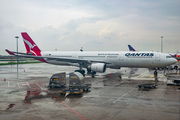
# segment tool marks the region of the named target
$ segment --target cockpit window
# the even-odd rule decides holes
[[[170,56],[166,56],[166,58],[173,58]]]

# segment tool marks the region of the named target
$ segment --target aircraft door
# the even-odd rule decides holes
[[[160,54],[156,53],[155,56],[155,61],[160,61]]]
[[[77,54],[75,52],[73,55],[73,58],[77,58]]]
[[[114,63],[116,66],[120,66],[124,65],[124,58],[123,54],[119,54],[117,57],[117,59],[114,59]]]
[[[119,57],[119,61],[123,62],[124,61],[124,57],[123,54],[120,54]]]

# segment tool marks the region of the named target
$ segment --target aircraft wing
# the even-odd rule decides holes
[[[90,62],[95,63],[102,63],[109,64],[113,64],[110,62],[99,60],[90,60]]]
[[[22,57],[29,58],[33,58],[38,60],[39,59],[51,60],[60,61],[68,62],[75,63],[90,63],[88,64],[95,63],[99,63],[112,64],[110,62],[99,60],[91,60],[85,59],[71,58],[60,57],[50,56],[36,56],[25,54],[20,54],[16,55],[18,54],[14,54],[18,52],[13,52],[6,49],[7,52],[11,55]]]
[[[75,63],[90,63],[90,61],[89,60],[79,59],[72,58],[68,58],[62,57],[64,58],[58,57],[54,57],[50,56],[52,57],[48,56],[44,56],[46,57],[41,56],[42,59],[43,57],[46,61],[46,59],[49,60],[61,61]],[[34,56],[35,58],[37,57],[35,56]]]

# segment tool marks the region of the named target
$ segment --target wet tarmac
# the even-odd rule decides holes
[[[91,91],[82,93],[81,95],[70,95],[66,97],[63,95],[61,95],[57,92],[67,88],[53,89],[48,89],[47,87],[51,76],[56,73],[62,72],[66,72],[67,75],[77,69],[79,69],[75,67],[63,66],[56,66],[42,63],[40,64],[33,64],[19,65],[18,74],[17,73],[17,65],[7,66],[0,66],[0,120],[32,120],[30,119],[39,120],[50,120],[48,119],[57,120],[79,120],[83,119],[90,120],[155,120],[179,120],[180,112],[180,90],[178,89],[180,86],[167,86],[166,83],[167,78],[164,75],[164,71],[159,71],[158,76],[159,82],[157,82],[158,86],[156,89],[150,89],[147,91],[142,90],[138,88],[138,84],[145,83],[154,83],[153,71],[149,71],[148,69],[139,69],[136,73],[131,75],[131,78],[129,78],[129,68],[122,68],[121,72],[126,73],[125,75],[122,75],[122,80],[119,79],[119,74],[114,74],[114,72],[120,72],[116,70],[107,69],[106,73],[108,74],[111,73],[111,76],[105,77],[104,74],[99,74],[94,79],[89,76],[85,76],[85,84],[91,85]]]

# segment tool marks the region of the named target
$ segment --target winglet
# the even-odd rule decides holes
[[[11,55],[15,55],[15,54],[7,49],[4,50],[9,53]]]
[[[130,45],[128,45],[130,51],[137,51]]]

